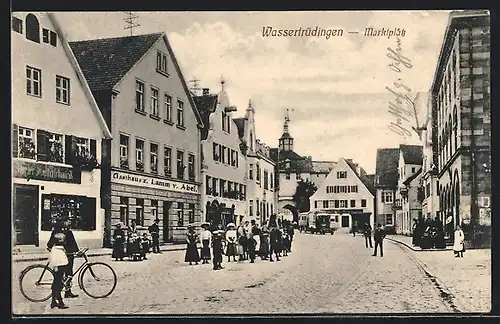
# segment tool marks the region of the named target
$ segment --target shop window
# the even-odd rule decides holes
[[[188,210],[189,222],[190,224],[195,222],[195,204],[189,204],[189,212]]]
[[[178,202],[177,205],[178,208],[177,213],[177,226],[181,227],[184,226],[184,205],[182,202]]]
[[[18,154],[19,158],[36,159],[35,133],[36,132],[32,129],[22,127],[18,127]]]
[[[127,197],[120,197],[120,221],[127,225],[128,227],[129,223],[129,198]]]
[[[69,220],[71,229],[76,230],[87,231],[96,230],[96,198],[82,196],[51,194],[42,194],[42,204],[43,208],[42,212],[41,227],[41,231],[50,231],[56,222]]]
[[[135,220],[137,225],[140,226],[144,226],[144,199],[140,198],[137,198],[136,201],[136,216]]]

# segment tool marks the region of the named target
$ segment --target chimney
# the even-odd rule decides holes
[[[203,95],[209,95],[209,88],[203,88]]]

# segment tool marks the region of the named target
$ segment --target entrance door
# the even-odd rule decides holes
[[[38,246],[38,207],[39,203],[38,186],[24,185],[20,185],[14,184],[14,222],[16,245],[33,245]]]
[[[349,227],[349,216],[342,216],[341,222],[341,226],[344,227]]]
[[[163,242],[169,242],[171,241],[170,237],[169,226],[169,214],[172,203],[173,202],[169,202],[165,201],[164,203],[163,201],[163,216],[162,223],[163,229],[162,227],[163,233]]]

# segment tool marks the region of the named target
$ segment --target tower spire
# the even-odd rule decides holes
[[[220,80],[222,91],[224,91],[224,88],[225,80],[223,76],[222,74]]]
[[[290,120],[289,113],[289,109],[287,108],[286,110],[284,122],[283,131],[285,133],[289,133],[289,124]]]

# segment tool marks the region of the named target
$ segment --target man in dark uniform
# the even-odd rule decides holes
[[[290,238],[290,242],[289,251],[287,252],[291,252],[291,246],[293,242],[294,232],[294,227],[291,222],[288,222],[287,230],[286,228],[288,234]]]
[[[150,225],[148,229],[151,235],[152,239],[152,252],[155,253],[162,253],[160,252],[159,243],[159,228],[158,224],[159,220],[157,219],[155,219],[154,223],[151,225]]]
[[[277,261],[280,261],[279,255],[281,248],[280,246],[281,242],[281,234],[277,227],[273,227],[271,230],[270,235],[270,262],[274,262],[272,255],[274,252]]]
[[[385,231],[382,229],[381,224],[377,224],[377,227],[374,233],[375,248],[374,251],[373,256],[376,256],[377,254],[377,247],[380,246],[380,256],[383,257],[383,240],[385,237]]]
[[[365,244],[366,248],[372,248],[372,240],[371,235],[372,229],[369,223],[367,221],[365,224],[364,236],[365,238]]]
[[[59,220],[55,225],[50,238],[47,244],[47,248],[51,250],[55,243],[55,235],[59,233],[64,234],[66,238],[64,246],[68,259],[68,263],[65,267],[64,271],[66,275],[73,275],[73,270],[75,253],[79,251],[79,248],[76,241],[74,236],[70,228],[70,220],[65,220],[63,221]],[[71,292],[71,282],[70,280],[69,285],[69,289],[65,293],[65,298],[75,298],[79,296]]]

